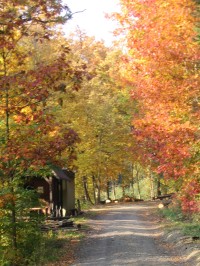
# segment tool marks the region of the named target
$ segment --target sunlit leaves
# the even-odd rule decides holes
[[[0,105],[1,109],[0,117],[1,125],[1,134],[0,138],[1,144],[1,168],[5,170],[4,175],[4,179],[9,178],[14,178],[17,171],[26,172],[29,167],[41,167],[48,163],[66,164],[61,159],[61,153],[74,145],[78,138],[75,132],[68,127],[60,125],[58,121],[55,121],[56,109],[60,106],[57,102],[53,103],[54,94],[61,92],[60,84],[64,84],[64,92],[66,86],[70,90],[78,90],[81,82],[83,70],[82,65],[78,68],[72,64],[69,58],[70,50],[60,33],[55,32],[55,26],[67,20],[70,15],[70,10],[62,5],[61,1],[3,1],[3,8],[1,9],[0,32],[0,84],[1,90],[0,95],[1,101]],[[63,10],[66,10],[68,15],[64,16]],[[60,129],[55,132],[56,127]],[[9,176],[11,172],[13,176]],[[60,39],[58,42],[58,35]]]
[[[199,118],[199,108],[194,110],[194,103],[195,99],[199,98],[199,69],[195,65],[199,57],[199,47],[195,40],[196,36],[195,27],[197,20],[195,15],[196,6],[194,1],[177,1],[171,0],[165,1],[159,0],[131,1],[121,0],[122,14],[115,14],[122,26],[121,31],[126,35],[127,43],[126,59],[123,64],[127,66],[127,74],[124,79],[129,86],[132,84],[132,96],[135,101],[138,101],[139,111],[138,115],[134,117],[134,126],[133,135],[135,139],[139,158],[142,158],[144,164],[150,164],[153,169],[160,173],[164,173],[166,177],[173,179],[183,179],[184,176],[189,176],[193,174],[192,167],[193,148],[198,140],[195,135],[199,131],[197,117]]]

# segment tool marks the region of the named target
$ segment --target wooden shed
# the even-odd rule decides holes
[[[75,180],[74,182],[75,174],[67,169],[55,168],[52,171],[52,175],[47,177],[40,177],[30,178],[26,187],[36,190],[39,194],[40,199],[46,203],[46,213],[53,217],[64,217],[74,211],[75,207]]]

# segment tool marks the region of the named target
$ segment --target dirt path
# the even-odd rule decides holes
[[[91,221],[93,229],[87,238],[78,247],[76,253],[76,261],[71,265],[76,266],[90,265],[91,266],[104,266],[108,265],[119,266],[127,265],[142,266],[169,266],[188,265],[184,263],[184,258],[179,256],[177,251],[171,250],[162,244],[160,237],[160,225],[150,214],[149,210],[155,207],[155,203],[147,202],[149,203],[138,203],[111,205],[106,207],[107,211],[103,214],[99,215],[96,219]]]

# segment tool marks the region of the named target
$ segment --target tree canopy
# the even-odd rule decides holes
[[[23,264],[23,258],[33,253],[34,247],[25,256],[24,239],[29,240],[25,233],[33,238],[33,232],[40,224],[28,227],[24,218],[37,200],[34,193],[29,193],[24,187],[25,177],[39,175],[44,177],[49,175],[53,166],[65,167],[76,172],[76,190],[79,197],[84,197],[95,203],[100,202],[103,192],[108,198],[111,187],[115,190],[115,185],[120,185],[125,196],[125,188],[136,187],[140,198],[144,183],[151,198],[170,187],[171,191],[176,193],[177,200],[181,203],[182,210],[187,213],[199,213],[200,200],[199,157],[200,152],[199,135],[200,108],[199,103],[199,1],[187,0],[120,0],[121,12],[112,15],[120,24],[120,28],[114,33],[123,37],[111,47],[106,47],[103,41],[97,41],[79,30],[66,37],[58,27],[73,17],[70,9],[59,0],[18,0],[8,1],[2,0],[0,4],[0,156],[0,220],[2,228],[3,255],[13,265]],[[34,235],[39,243],[38,230]],[[12,257],[6,255],[12,250]]]

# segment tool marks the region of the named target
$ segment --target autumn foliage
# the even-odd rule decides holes
[[[126,37],[127,52],[123,59],[126,70],[126,75],[124,75],[124,81],[133,88],[131,95],[134,101],[138,101],[139,111],[134,117],[133,124],[133,137],[136,139],[134,151],[143,163],[151,165],[152,170],[164,174],[165,178],[169,180],[179,180],[182,184],[179,190],[184,199],[183,205],[183,209],[193,211],[198,210],[192,202],[198,200],[200,182],[199,181],[199,164],[198,160],[199,146],[199,118],[200,113],[199,104],[199,46],[196,40],[195,24],[196,26],[199,18],[195,15],[197,7],[194,1],[170,0],[165,1],[159,0],[137,0],[133,1],[121,0],[122,14],[114,14],[122,26],[118,33],[122,32]],[[191,200],[186,195],[186,191],[190,190]],[[190,189],[193,185],[195,189]]]
[[[66,92],[66,87],[70,90],[77,90],[80,86],[83,69],[72,65],[70,59],[70,50],[67,44],[56,41],[57,35],[56,28],[58,24],[62,24],[70,18],[71,13],[68,7],[63,5],[59,0],[54,1],[50,0],[45,1],[31,0],[23,1],[19,0],[9,1],[2,0],[0,4],[0,108],[0,199],[1,254],[0,260],[11,265],[23,265],[25,257],[30,257],[40,242],[39,223],[33,222],[27,223],[24,217],[29,216],[29,208],[33,207],[35,194],[23,188],[25,176],[35,174],[43,168],[48,172],[51,165],[66,166],[68,161],[74,158],[73,148],[78,140],[77,133],[64,123],[59,123],[56,112],[61,107],[54,94]],[[50,49],[52,43],[58,47]],[[44,55],[48,47],[49,54]]]
[[[64,23],[70,16],[70,10],[59,1],[3,1],[3,8],[1,12],[1,21],[0,44],[1,49],[0,58],[1,65],[0,69],[1,105],[0,115],[1,143],[0,166],[5,170],[2,174],[5,180],[12,177],[16,171],[25,171],[32,166],[39,168],[47,164],[64,164],[64,162],[59,162],[61,153],[70,146],[73,146],[77,139],[77,135],[69,128],[55,120],[55,113],[53,109],[58,103],[50,104],[54,92],[60,90],[60,85],[65,81],[71,84],[70,89],[78,89],[79,85],[74,80],[79,78],[79,84],[81,79],[81,72],[74,68],[69,61],[69,55],[70,51],[66,45],[62,45],[57,42],[58,48],[58,52],[51,55],[45,60],[38,58],[38,47],[51,42],[56,38],[55,26],[60,23]]]
[[[105,47],[104,42],[96,42],[94,38],[88,37],[79,30],[75,33],[75,40],[65,38],[57,26],[66,22],[72,15],[69,8],[63,4],[61,0],[2,0],[0,4],[0,182],[0,221],[3,258],[13,265],[21,265],[25,257],[30,258],[40,240],[39,224],[26,223],[24,219],[29,214],[29,210],[38,199],[34,192],[24,189],[24,177],[43,171],[48,174],[52,166],[76,167],[77,191],[85,189],[86,198],[93,194],[94,202],[101,202],[101,191],[106,191],[109,199],[109,185],[121,184],[134,187],[134,181],[139,186],[139,171],[150,179],[151,185],[156,182],[174,186],[173,191],[177,192],[176,199],[181,202],[182,210],[187,213],[199,212],[200,201],[199,156],[200,147],[199,142],[200,136],[199,127],[200,115],[199,40],[199,17],[197,1],[189,0],[120,0],[121,12],[114,15],[122,27],[115,32],[124,35],[118,49]],[[33,234],[36,228],[37,234]]]

